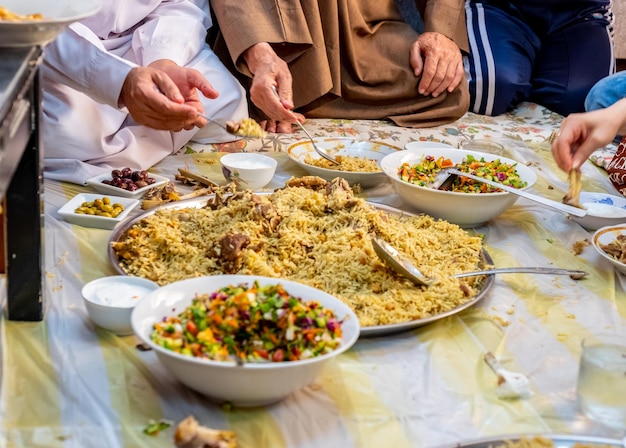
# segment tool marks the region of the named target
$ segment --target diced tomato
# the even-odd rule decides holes
[[[194,321],[190,320],[187,322],[186,329],[187,331],[194,336],[196,336],[198,332],[198,328]]]

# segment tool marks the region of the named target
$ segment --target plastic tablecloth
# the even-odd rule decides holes
[[[512,208],[486,225],[472,230],[481,234],[496,266],[551,266],[589,271],[589,277],[578,282],[561,275],[500,274],[484,299],[467,310],[412,331],[359,341],[352,349],[336,358],[312,384],[274,405],[250,409],[221,407],[177,382],[150,351],[138,350],[135,336],[118,337],[92,324],[82,303],[79,289],[89,280],[116,273],[106,254],[111,231],[71,225],[58,215],[58,209],[75,194],[91,190],[87,187],[45,180],[45,321],[37,323],[2,321],[0,327],[2,358],[0,409],[0,447],[172,447],[175,424],[191,414],[204,426],[235,431],[240,447],[294,448],[361,447],[440,447],[495,435],[548,433],[581,434],[618,438],[624,434],[582,416],[576,405],[576,385],[581,339],[593,333],[626,333],[626,281],[588,245],[577,256],[572,247],[592,235],[563,214],[520,198]],[[531,191],[559,201],[567,189],[567,177],[554,164],[546,140],[562,117],[527,103],[513,113],[494,118],[469,114],[451,125],[426,129],[402,129],[384,121],[309,120],[306,127],[316,136],[342,136],[381,141],[400,146],[413,141],[441,141],[458,147],[475,138],[490,138],[505,145],[506,155],[532,167],[540,178]],[[224,152],[261,150],[279,161],[278,171],[268,188],[280,187],[289,177],[305,174],[284,152],[288,145],[305,137],[298,133],[212,146],[189,145],[150,170],[172,178],[183,167],[225,184],[217,161]],[[497,378],[482,359],[485,352],[490,350],[506,368],[527,375],[534,395],[526,399],[502,399],[497,396]],[[584,190],[615,192],[602,169],[590,162],[583,166]],[[363,193],[367,199],[409,210],[387,182]],[[149,421],[170,420],[173,426],[153,437],[142,433]]]

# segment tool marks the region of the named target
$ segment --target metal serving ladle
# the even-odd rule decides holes
[[[395,271],[419,286],[429,286],[436,279],[425,276],[405,257],[401,254],[392,246],[381,238],[376,236],[372,236],[371,240],[375,251],[380,258],[391,268]],[[539,274],[562,275],[568,275],[575,280],[579,280],[589,274],[585,271],[543,267],[511,267],[507,268],[495,268],[456,274],[451,277],[455,278],[459,278],[483,275],[488,275],[502,273],[526,273]]]
[[[437,174],[435,180],[432,185],[432,188],[439,189],[445,189],[445,186],[456,176],[462,176],[503,190],[508,192],[525,198],[541,204],[578,217],[583,217],[587,214],[587,210],[562,203],[518,189],[468,173],[462,172],[453,168],[445,168]]]

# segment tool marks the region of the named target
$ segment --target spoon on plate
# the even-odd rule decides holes
[[[444,189],[453,180],[455,176],[462,176],[500,189],[550,207],[577,217],[583,217],[587,215],[587,210],[562,203],[537,195],[496,182],[451,168],[446,168],[438,173],[432,186],[436,189]]]
[[[424,276],[415,265],[400,253],[392,246],[381,238],[377,236],[372,236],[371,240],[375,251],[380,258],[391,268],[401,275],[410,280],[418,286],[429,286],[436,279]],[[507,268],[494,268],[456,274],[451,277],[455,278],[459,278],[483,275],[488,275],[502,273],[524,273],[558,275],[568,275],[574,280],[578,280],[583,278],[588,274],[586,271],[544,267],[511,267]]]
[[[320,156],[334,164],[338,165],[341,163],[337,159],[332,156],[325,151],[318,147],[312,137],[300,122],[296,121],[297,124],[300,128],[306,135],[309,139],[314,149]]]

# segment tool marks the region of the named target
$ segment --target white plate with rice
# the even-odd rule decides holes
[[[306,140],[293,144],[287,148],[288,156],[310,174],[317,176],[329,181],[337,177],[342,177],[347,180],[350,185],[360,184],[362,188],[370,188],[385,183],[387,179],[380,166],[380,162],[384,156],[403,150],[401,148],[379,142],[360,140],[349,138],[313,138],[317,145],[339,161],[340,165],[336,166],[321,157],[314,149],[310,141]]]
[[[468,283],[475,293],[468,299],[458,294],[459,284],[448,284],[447,276],[441,275],[447,280],[442,280],[442,284],[423,290],[397,275],[378,260],[372,247],[370,251],[364,246],[371,245],[369,230],[347,229],[347,233],[353,241],[348,241],[348,246],[356,248],[354,255],[340,245],[345,242],[332,236],[328,236],[328,243],[333,245],[325,247],[325,253],[329,251],[349,257],[344,261],[330,263],[322,259],[324,266],[334,265],[341,266],[340,273],[324,271],[330,278],[329,287],[319,288],[334,295],[338,296],[354,309],[361,320],[363,314],[372,314],[378,321],[361,326],[360,335],[364,337],[382,336],[414,329],[455,314],[474,305],[483,298],[494,283],[495,276],[473,277],[472,283]],[[201,219],[193,217],[205,212],[208,201],[216,200],[214,195],[171,203],[145,212],[115,229],[110,238],[108,252],[109,260],[117,271],[123,275],[149,276],[155,274],[164,285],[179,278],[168,278],[167,269],[160,265],[161,259],[155,259],[156,255],[172,250],[173,256],[183,256],[178,267],[170,271],[177,277],[189,277],[222,273],[218,271],[206,255],[212,246],[217,246],[217,237],[213,240],[202,230]],[[313,269],[309,263],[313,258],[313,266],[320,262],[312,248],[307,261],[307,239],[317,237],[310,232],[300,235],[295,232],[290,235],[288,231],[285,236],[289,240],[285,247],[303,246],[305,255],[303,259],[297,248],[289,249],[290,256],[279,265],[277,261],[262,260],[274,269],[281,269],[281,278],[305,283],[318,280],[325,281],[320,273],[307,270]],[[471,262],[455,260],[464,266],[450,266],[450,261],[443,250],[434,255],[439,258],[438,269],[457,269],[456,273],[474,270],[477,266],[492,265],[492,260],[481,244],[475,245],[473,237],[467,236],[467,241],[458,241],[466,235],[465,231],[454,225],[444,222],[440,224],[449,244],[457,244],[469,247],[468,243],[471,238],[474,249],[466,249],[474,254]],[[385,295],[385,291],[378,292],[362,289],[352,295],[338,294],[342,287],[336,285],[337,291],[332,288],[339,276],[348,276],[347,285],[341,286],[349,289],[350,285],[357,284],[360,288],[364,288],[363,275],[370,285],[391,284],[389,294],[401,295],[400,302],[412,308],[410,312],[428,316],[423,318],[402,320],[409,312],[400,306],[394,322],[380,323],[381,316],[389,320],[387,307],[389,295]],[[388,206],[366,202],[372,209],[366,206],[362,209],[363,213],[375,220],[379,214],[370,210],[384,211],[395,219],[384,218],[384,225],[390,227],[395,225],[413,228],[413,220],[431,218],[405,212]],[[139,239],[138,248],[127,244],[126,234],[134,225],[143,220],[141,231],[146,236]],[[432,302],[434,297],[443,301],[442,309],[435,312],[420,311],[418,303],[423,294],[426,301]],[[219,231],[220,236],[238,227],[232,214],[224,218],[224,231]],[[202,235],[197,244],[191,242],[195,238],[189,230],[176,231],[179,225],[199,226],[198,235]],[[210,210],[210,218],[205,220],[212,229],[221,226],[222,218],[212,214],[216,210]],[[116,250],[126,255],[131,263],[145,266],[140,269],[129,269],[129,262],[117,257]],[[308,277],[296,278],[284,272],[291,267]],[[255,193],[256,197],[275,194],[287,194],[283,189],[279,192]],[[163,226],[156,225],[162,218],[171,224]],[[454,238],[448,238],[450,231],[462,233]],[[192,246],[188,253],[180,244],[188,244]],[[347,264],[362,260],[350,269],[346,269]],[[429,233],[437,231],[430,224],[428,228]],[[272,252],[282,253],[278,248],[279,243],[274,243],[278,246]],[[256,275],[269,275],[269,272],[257,272]],[[201,261],[197,263],[190,260],[201,257]],[[192,217],[178,218],[183,213]],[[241,204],[245,209],[249,210],[248,204]],[[387,310],[381,315],[377,310],[383,310]],[[350,214],[354,215],[358,212],[351,210]],[[186,225],[182,220],[192,221]],[[409,219],[410,224],[401,224]],[[282,203],[291,203],[289,199]],[[325,222],[319,224],[322,228]],[[152,224],[146,225],[147,220]],[[167,259],[172,260],[168,254]],[[193,269],[189,271],[191,264]]]
[[[97,13],[101,6],[100,0],[57,0],[53,1],[31,0],[3,0],[0,6],[4,8],[10,20],[3,20],[0,16],[0,47],[30,47],[38,45],[46,45],[62,32],[72,23],[91,16]],[[26,17],[35,14],[42,16],[36,19]]]

